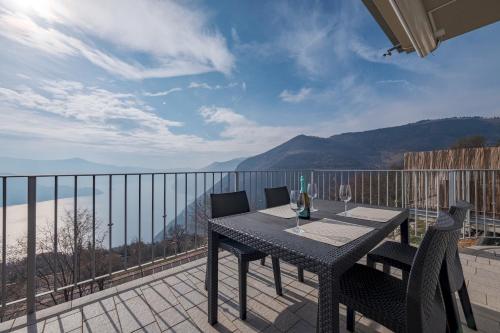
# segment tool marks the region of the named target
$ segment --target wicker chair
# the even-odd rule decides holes
[[[466,322],[468,327],[474,330],[477,330],[469,296],[467,289],[457,246],[458,241],[458,237],[447,251],[446,258],[446,271],[447,281],[443,281],[442,286],[443,296],[445,300],[447,313],[448,322],[451,331],[457,331],[460,327],[460,321],[454,292],[458,292]],[[417,251],[416,247],[395,242],[387,241],[369,253],[367,257],[368,266],[375,267],[376,262],[384,264],[384,272],[390,272],[390,267],[395,267],[402,270],[405,277],[411,269],[413,260]],[[464,201],[458,201],[455,206],[450,207],[449,213],[454,220],[462,227],[468,211],[472,206],[468,203]]]
[[[339,296],[340,302],[347,306],[347,327],[348,331],[354,331],[354,311],[357,311],[396,332],[444,332],[446,328],[445,305],[439,284],[445,256],[450,243],[458,237],[460,226],[447,214],[443,214],[439,217],[440,223],[430,227],[426,233],[416,253],[412,267],[407,281],[397,278],[368,266],[357,264],[341,276],[340,283],[340,291]]]
[[[265,258],[266,254],[233,240],[226,238],[220,238],[219,247],[235,255],[238,259],[239,291],[239,301],[240,305],[239,310],[240,319],[246,319],[247,297],[247,275],[249,267],[249,262]],[[238,214],[246,213],[250,211],[247,195],[245,191],[216,194],[211,194],[211,204],[212,218],[215,218]],[[282,295],[282,291],[280,270],[279,259],[273,257],[272,261],[275,285],[277,295]],[[205,289],[207,289],[208,273],[208,260],[207,265],[205,281]]]
[[[286,205],[290,204],[290,198],[287,186],[281,186],[283,187],[265,188],[264,191],[265,191],[266,207],[269,208]],[[304,282],[304,273],[302,268],[298,267],[298,271],[297,278],[299,282]],[[265,258],[261,258],[261,265],[265,265]]]

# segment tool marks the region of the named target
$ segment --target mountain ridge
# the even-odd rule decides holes
[[[388,168],[402,165],[403,153],[411,151],[422,151],[449,148],[457,139],[472,135],[483,135],[490,144],[500,140],[500,117],[487,118],[477,117],[456,117],[432,120],[423,120],[408,124],[359,132],[351,132],[343,133],[324,138],[301,134],[261,154],[256,155],[245,160],[239,164],[237,170],[305,169],[314,168],[320,169],[335,168]]]

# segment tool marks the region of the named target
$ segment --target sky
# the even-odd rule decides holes
[[[101,163],[162,169],[203,167],[213,161],[221,161],[258,154],[301,134],[320,136],[399,125],[420,120],[459,116],[500,116],[500,24],[496,23],[443,43],[434,53],[422,60],[416,53],[381,56],[392,45],[360,1],[243,1],[221,0],[206,1],[116,0],[100,1],[0,0],[0,156],[39,159],[60,159],[78,157]]]

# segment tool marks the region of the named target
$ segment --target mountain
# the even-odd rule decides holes
[[[297,136],[286,142],[264,153],[251,157],[240,163],[237,170],[305,169],[329,169],[349,168],[353,169],[368,168],[389,168],[396,165],[402,166],[403,154],[410,151],[424,151],[448,148],[460,138],[473,135],[480,135],[486,138],[488,144],[498,143],[500,139],[500,118],[465,117],[467,118],[452,118],[433,120],[425,120],[405,125],[360,132],[345,133],[324,138],[302,135]]]
[[[101,173],[150,172],[155,170],[150,169],[118,166],[97,163],[78,158],[54,160],[40,160],[0,157],[0,175],[10,175],[14,174],[21,175],[52,174],[87,174],[92,173],[96,174]]]
[[[236,158],[234,159],[222,162],[214,162],[205,167],[204,167],[199,171],[234,171],[240,163],[246,159],[247,158]]]

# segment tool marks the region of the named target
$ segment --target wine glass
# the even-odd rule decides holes
[[[347,203],[351,200],[352,196],[351,192],[351,188],[349,184],[345,184],[347,185],[342,185],[340,186],[339,195],[340,199],[345,202],[345,207],[344,216],[347,216]]]
[[[311,199],[311,209],[310,207],[311,212],[314,212],[319,210],[315,208],[314,207],[314,198],[315,200],[318,196],[318,187],[316,183],[309,183],[308,185],[307,192]]]
[[[305,208],[305,204],[300,192],[293,189],[290,193],[290,207],[296,214],[296,222],[297,224],[295,228],[294,227],[294,232],[299,234],[303,232],[304,230],[300,227],[299,220],[299,215]]]

